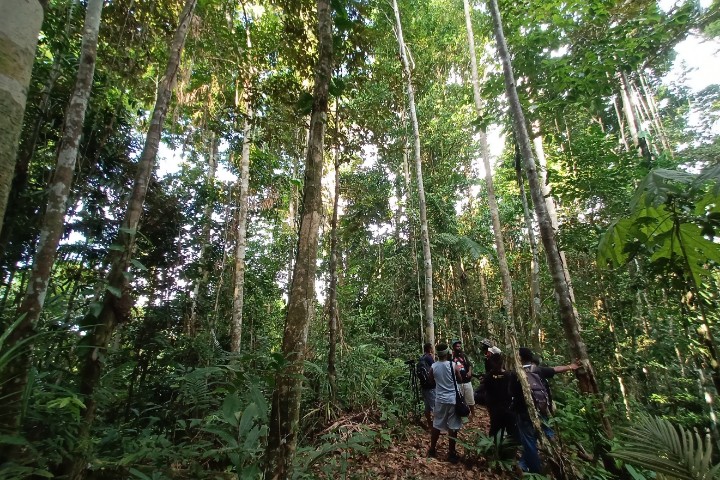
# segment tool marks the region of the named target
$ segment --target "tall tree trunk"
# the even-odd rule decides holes
[[[530,323],[531,343],[536,352],[541,350],[541,333],[540,328],[541,311],[539,255],[537,241],[535,236],[533,220],[529,207],[525,191],[524,178],[522,174],[522,160],[519,150],[516,150],[515,166],[516,172],[516,180],[518,184],[523,208],[524,219],[527,231],[528,240],[531,251],[531,256],[530,307]]]
[[[243,93],[245,113],[243,127],[243,139],[240,163],[240,176],[238,180],[239,193],[238,198],[238,219],[235,258],[235,267],[231,335],[231,352],[240,352],[242,345],[242,335],[244,300],[245,261],[247,241],[248,204],[249,192],[249,175],[251,140],[253,116],[253,108],[251,94],[252,78],[255,72],[254,66],[250,64],[245,77]],[[248,19],[245,11],[245,31],[247,52],[251,50],[252,44]],[[236,87],[236,109],[238,106],[238,96]]]
[[[550,187],[547,182],[547,177],[548,165],[544,149],[543,140],[540,134],[541,129],[537,125],[537,130],[538,134],[533,138],[533,142],[539,167],[538,173],[540,184],[553,231],[557,234],[559,227],[559,223],[555,201],[552,195]],[[576,318],[580,318],[577,312],[573,286],[567,264],[566,256],[564,250],[558,250],[563,271],[568,288],[568,290],[573,307],[573,311]]]
[[[396,23],[396,33],[399,46],[401,60],[407,83],[407,91],[411,122],[413,128],[414,146],[419,205],[424,266],[424,305],[425,327],[425,342],[435,344],[434,307],[432,265],[426,204],[422,170],[421,146],[412,80],[411,71],[407,55],[407,48],[404,41],[397,0],[392,0]]]
[[[503,306],[509,322],[514,324],[514,303],[511,277],[507,261],[497,201],[495,195],[489,156],[490,156],[486,129],[483,125],[479,131],[479,135],[484,166],[489,210],[490,210],[494,239],[497,253],[503,291]],[[464,7],[468,42],[471,65],[472,82],[474,101],[478,117],[482,116],[482,101],[480,91],[474,37],[472,26],[469,1],[464,0]]]
[[[336,353],[337,341],[338,319],[339,315],[337,297],[337,289],[338,281],[337,274],[338,252],[338,236],[337,232],[338,222],[338,212],[340,193],[340,161],[337,143],[336,143],[334,157],[334,181],[333,204],[332,216],[330,228],[330,249],[328,299],[328,328],[329,336],[328,359],[328,380],[330,388],[330,395],[332,403],[335,404],[337,393]],[[337,103],[336,105],[335,120],[337,129],[339,133],[339,121]],[[336,140],[339,143],[339,134]]]
[[[36,49],[44,14],[43,8],[46,2],[37,0],[21,0],[13,2],[12,8],[8,3],[0,19],[0,55],[4,60],[0,65],[0,109],[3,113],[0,117],[0,169],[3,173],[0,177],[0,230],[4,219],[16,161],[19,139],[22,127],[27,96]]]
[[[247,240],[247,228],[249,185],[249,173],[251,138],[251,124],[253,117],[253,110],[249,95],[249,82],[246,86],[245,115],[243,130],[243,139],[240,164],[238,207],[239,207],[235,259],[235,269],[231,341],[231,352],[240,352],[242,343],[243,308],[244,304],[244,294],[245,260]]]
[[[575,372],[582,392],[587,393],[598,394],[599,390],[596,378],[587,352],[587,348],[581,337],[579,321],[575,314],[558,249],[555,236],[546,206],[532,153],[530,137],[527,130],[524,115],[515,85],[510,56],[503,32],[497,0],[489,0],[489,7],[493,22],[498,51],[503,67],[505,85],[516,135],[523,160],[540,229],[541,236],[560,309],[560,315],[572,355],[581,362],[582,367]],[[608,435],[612,436],[612,430],[605,416],[603,414],[603,425]]]
[[[644,161],[646,168],[649,168],[652,162],[652,156],[646,138],[640,137],[639,132],[640,123],[637,117],[632,88],[626,74],[620,71],[619,75],[621,95],[623,107],[623,111],[625,115],[632,140],[635,147]]]
[[[272,401],[265,469],[266,478],[274,480],[290,478],[292,461],[296,449],[305,354],[309,327],[314,316],[315,300],[315,276],[320,224],[322,220],[322,178],[325,128],[327,120],[329,89],[333,65],[333,44],[332,33],[333,23],[329,0],[317,0],[318,38],[318,61],[315,71],[313,98],[305,172],[302,209],[296,259],[288,303],[284,332],[282,350],[287,366],[277,373]]]
[[[129,199],[126,214],[114,243],[116,249],[111,249],[108,260],[110,271],[107,277],[107,285],[98,315],[90,313],[86,316],[85,325],[88,331],[78,352],[80,363],[80,393],[84,396],[83,424],[80,431],[78,444],[83,445],[94,419],[96,405],[93,395],[99,381],[102,368],[102,360],[109,340],[117,324],[128,320],[131,306],[129,286],[125,276],[131,260],[145,199],[154,168],[162,130],[175,82],[183,48],[193,15],[197,0],[187,0],[179,19],[179,23],[170,47],[168,65],[158,87],[157,96],[144,147],[139,160],[132,193]],[[83,451],[77,453],[62,466],[62,473],[72,479],[79,478],[86,464]]]
[[[218,153],[219,140],[213,131],[211,135],[208,156],[208,170],[205,181],[206,187],[206,192],[209,196],[206,201],[203,211],[202,226],[202,232],[200,238],[201,246],[200,255],[198,261],[200,267],[198,272],[199,276],[195,281],[191,303],[190,315],[185,326],[185,331],[189,336],[194,336],[197,330],[197,321],[199,297],[207,284],[210,272],[206,265],[211,241],[212,213],[214,209],[214,203],[211,199],[215,197],[211,192],[214,188],[218,161],[217,157]]]
[[[30,364],[32,337],[38,319],[42,310],[58,245],[63,232],[64,221],[88,102],[92,87],[97,51],[98,36],[103,0],[90,0],[87,5],[78,71],[74,90],[65,114],[64,127],[53,178],[48,187],[48,202],[41,226],[39,241],[26,291],[18,313],[21,320],[9,337],[7,343],[8,349],[23,342],[19,355],[13,356],[0,375],[0,396],[6,404],[0,416],[0,431],[17,431],[20,424],[22,396],[26,386]]]

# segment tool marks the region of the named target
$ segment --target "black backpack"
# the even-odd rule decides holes
[[[529,383],[531,396],[536,409],[542,415],[547,417],[550,413],[550,398],[547,389],[544,384],[542,377],[537,372],[540,370],[534,365],[528,368],[524,368],[528,382]]]
[[[421,387],[426,389],[435,387],[434,379],[430,379],[430,371],[431,365],[423,355],[418,361],[416,367],[416,374],[419,381]]]

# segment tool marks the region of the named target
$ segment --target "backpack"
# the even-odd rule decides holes
[[[431,367],[427,360],[423,355],[418,361],[416,367],[416,375],[419,381],[421,387],[427,389],[436,387],[434,380],[431,380],[429,371]]]
[[[542,415],[547,417],[550,413],[550,398],[547,389],[544,384],[542,377],[537,373],[539,369],[535,366],[531,366],[530,369],[524,368],[528,382],[529,383],[531,396],[536,409]]]

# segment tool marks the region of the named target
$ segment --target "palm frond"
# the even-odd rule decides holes
[[[676,426],[664,419],[656,417],[644,416],[638,418],[633,426],[623,429],[620,435],[620,447],[612,453],[613,456],[630,464],[648,469],[672,479],[685,480],[711,480],[717,477],[720,472],[720,464],[712,465],[712,444],[707,437],[704,441],[697,432],[692,432]]]

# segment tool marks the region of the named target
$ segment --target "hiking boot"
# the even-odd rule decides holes
[[[457,455],[456,453],[452,452],[448,455],[448,460],[450,463],[455,464],[459,463],[460,459]]]
[[[432,448],[430,448],[427,453],[427,457],[432,458],[436,458],[437,456],[437,454],[436,449]]]

